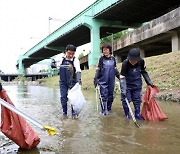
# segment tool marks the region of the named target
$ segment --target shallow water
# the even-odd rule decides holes
[[[78,119],[72,119],[70,113],[72,111],[68,110],[68,119],[62,119],[61,114],[62,114],[59,96],[59,90],[41,86],[9,85],[11,86],[4,86],[9,96],[17,108],[26,113],[43,124],[51,126],[57,130],[57,135],[49,136],[47,132],[41,130],[33,124],[29,123],[33,129],[37,132],[41,140],[40,144],[35,149],[29,150],[20,150],[17,145],[0,134],[0,153],[18,153],[29,154],[59,153],[92,154],[99,154],[103,153],[112,154],[120,153],[124,154],[143,153],[150,154],[154,153],[163,154],[169,153],[178,154],[180,150],[180,113],[179,115],[180,105],[176,103],[159,101],[158,102],[163,112],[168,116],[167,120],[159,122],[139,121],[137,122],[141,124],[141,128],[137,128],[134,124],[132,120],[125,120],[123,110],[121,104],[119,95],[116,96],[113,104],[113,113],[104,117],[100,113],[100,105],[97,110],[96,97],[95,92],[82,91],[87,101]],[[70,106],[67,107],[70,109]]]

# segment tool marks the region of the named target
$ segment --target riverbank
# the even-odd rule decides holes
[[[147,70],[152,81],[159,89],[160,92],[155,96],[159,98],[159,99],[166,100],[168,100],[176,102],[180,102],[180,55],[180,51],[176,51],[178,52],[173,52],[156,56],[149,57],[145,58],[144,59],[146,63]],[[85,90],[95,90],[93,83],[94,73],[95,75],[95,69],[92,69],[88,70],[83,70],[82,73],[82,89]],[[38,80],[38,84],[53,87],[59,87],[59,76],[53,76],[55,77],[46,78]],[[118,70],[122,69],[121,68],[121,63],[117,63]],[[119,93],[118,87],[116,84],[115,91],[115,92]],[[143,85],[143,91],[145,90],[146,86],[145,82]],[[118,82],[117,78],[116,81]]]
[[[149,57],[145,58],[144,59],[146,63],[147,70],[152,81],[159,89],[160,92],[158,93],[156,97],[157,97],[164,100],[168,100],[176,102],[180,102],[180,55],[180,51],[176,51],[178,52],[173,52],[156,56]],[[82,73],[82,88],[85,90],[94,90],[93,80],[95,72],[94,68],[89,70],[83,70]],[[58,75],[50,78],[39,80],[40,83],[49,86],[59,86],[59,79]],[[121,62],[117,64],[118,70],[120,70],[121,66]],[[145,82],[143,85],[143,91],[145,90],[146,86]],[[115,90],[117,92],[118,87],[116,87]]]

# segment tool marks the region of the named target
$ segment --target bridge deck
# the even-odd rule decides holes
[[[158,17],[162,15],[179,6],[179,0],[165,0],[167,1],[161,0],[152,1],[146,0],[125,0],[127,1],[121,0],[98,0],[59,28],[25,53],[18,61],[17,66],[22,62],[25,68],[44,59],[49,58],[64,51],[65,46],[70,43],[74,44],[75,46],[79,46],[92,41],[91,31],[96,29],[96,27],[93,27],[95,23],[101,25],[99,33],[100,38],[110,35],[106,32],[114,33],[132,27],[138,27],[143,23]],[[95,40],[93,47],[99,46],[99,42]],[[93,53],[98,51],[93,51],[97,49],[92,49],[92,54]],[[95,54],[91,57],[96,59]]]

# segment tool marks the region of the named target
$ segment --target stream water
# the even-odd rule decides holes
[[[100,111],[100,106],[97,107],[96,95],[95,92],[83,91],[86,101],[86,103],[78,119],[72,119],[71,116],[70,106],[68,106],[68,119],[62,119],[62,111],[61,109],[59,89],[55,89],[41,86],[8,85],[4,87],[7,93],[16,107],[27,114],[45,125],[49,125],[57,130],[57,135],[49,136],[47,132],[40,129],[33,124],[29,123],[32,128],[36,131],[41,140],[37,148],[29,150],[22,150],[17,145],[0,133],[0,154],[8,153],[31,154],[45,154],[53,153],[72,154],[70,153],[79,154],[132,154],[136,153],[139,154],[167,154],[171,153],[176,154],[180,154],[180,113],[179,115],[180,108],[180,104],[171,102],[158,101],[159,105],[163,112],[167,115],[168,119],[160,122],[142,121],[137,122],[141,124],[141,128],[137,128],[134,124],[132,120],[127,120],[124,118],[124,114],[120,100],[120,96],[116,94],[112,109],[114,112],[106,116],[101,116]],[[131,105],[133,110],[132,103]]]

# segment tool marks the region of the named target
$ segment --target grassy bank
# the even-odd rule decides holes
[[[160,91],[176,91],[180,89],[180,51],[176,52],[172,52],[167,54],[161,54],[163,55],[149,57],[144,59],[146,63],[147,70],[151,79],[154,84],[158,86]],[[94,68],[89,70],[83,70],[82,73],[82,84],[83,82],[82,88],[85,89],[90,90],[94,90],[93,80],[95,72]],[[42,83],[48,86],[54,86],[52,87],[59,86],[59,76],[55,76],[50,78],[40,80]],[[121,65],[121,63],[118,63],[117,66],[120,71]],[[146,86],[146,85],[145,83],[143,86],[143,90]]]

